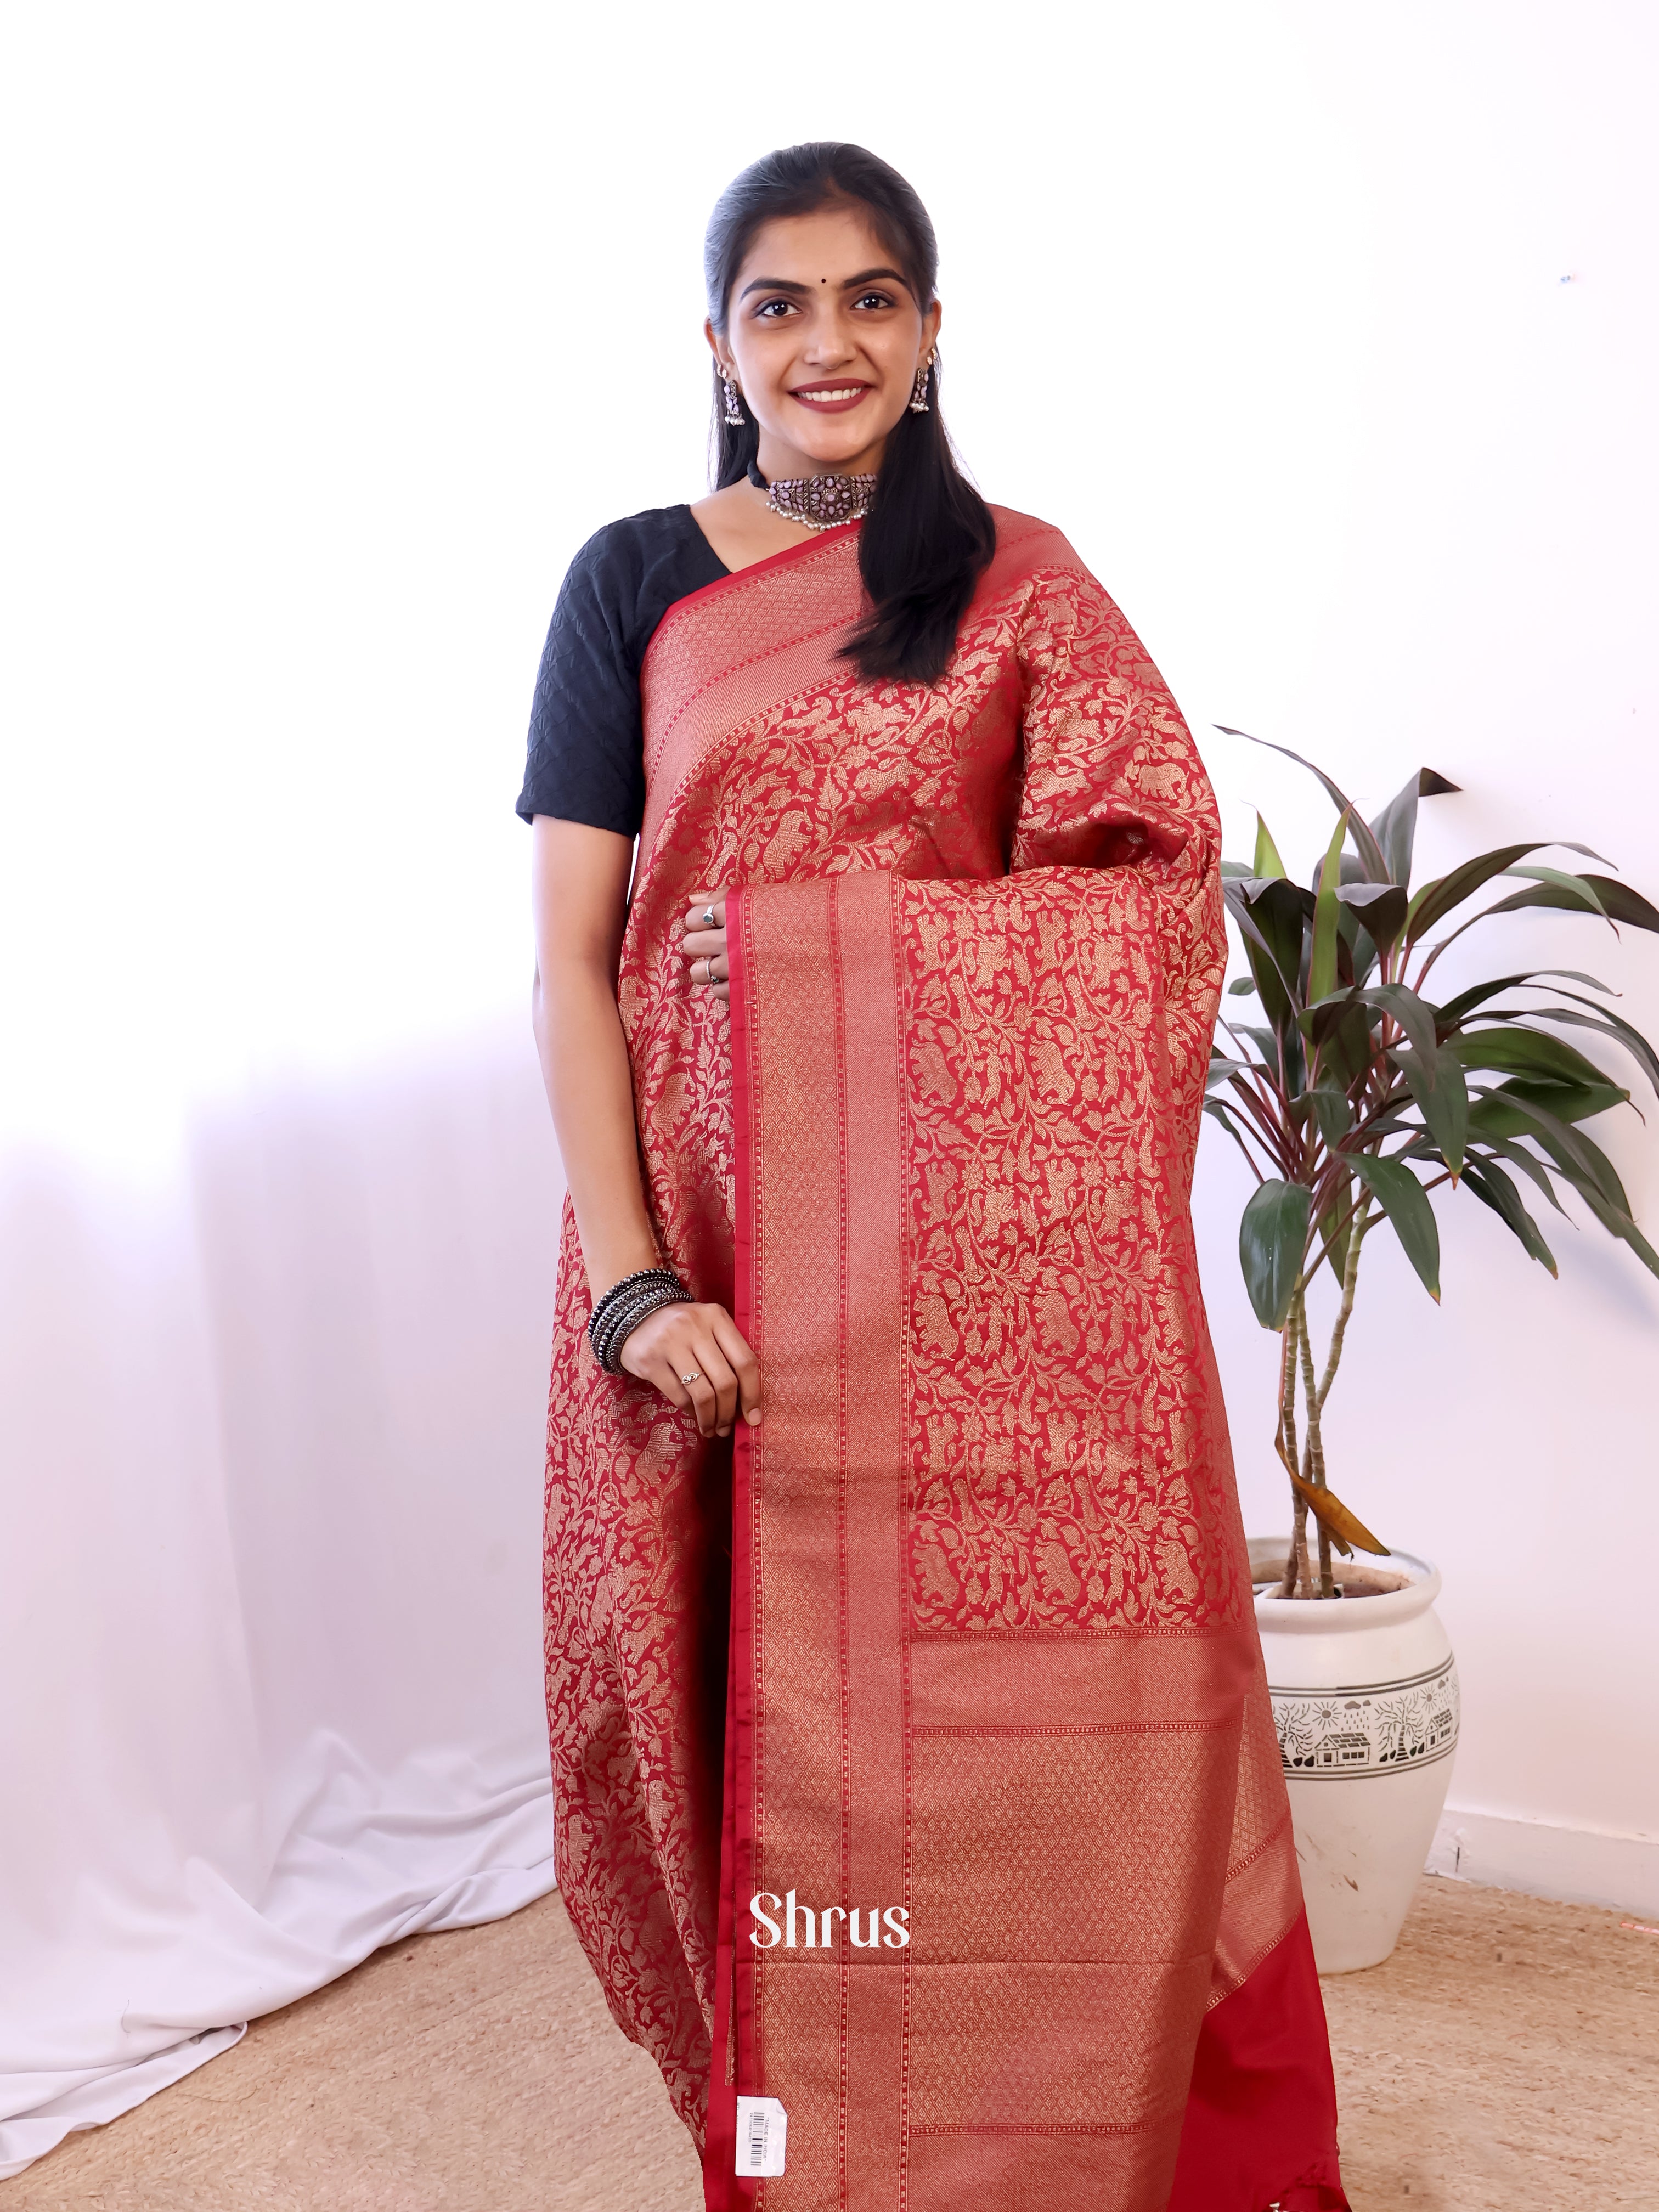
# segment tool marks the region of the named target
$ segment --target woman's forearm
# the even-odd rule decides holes
[[[625,1275],[658,1263],[659,1256],[644,1198],[640,1169],[630,1066],[611,976],[586,961],[564,963],[555,988],[538,973],[534,1000],[534,1027],[547,1091],[592,1293],[596,1297]]]
[[[626,916],[632,841],[586,825],[538,817],[533,824],[533,899],[537,951],[534,1030],[591,1291],[597,1297],[624,1276],[659,1260],[641,1185],[630,1065],[616,997],[616,982]]]
[[[533,1024],[591,1291],[596,1299],[622,1278],[660,1262],[641,1177],[630,1063],[615,994],[632,856],[631,841],[607,830],[539,816],[534,821],[534,901],[538,962]],[[760,1420],[759,1375],[753,1352],[724,1307],[687,1298],[656,1310],[629,1330],[615,1355],[622,1368],[692,1415],[704,1437],[728,1436],[737,1419]],[[700,944],[707,988],[710,955],[725,951],[722,933],[717,943]],[[724,984],[724,958],[714,958]]]

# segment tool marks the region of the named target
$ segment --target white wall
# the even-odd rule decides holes
[[[942,233],[947,414],[987,493],[1062,523],[1140,628],[1198,728],[1233,722],[1315,753],[1368,801],[1425,759],[1465,787],[1425,812],[1432,854],[1550,830],[1583,838],[1659,889],[1651,659],[1654,338],[1651,12],[1607,0],[1401,0],[1385,11],[1243,0],[889,11],[875,19],[672,7],[174,5],[70,5],[14,18],[0,119],[8,204],[31,222],[7,246],[6,294],[32,348],[7,347],[14,470],[4,602],[15,633],[3,941],[21,947],[3,1115],[14,1139],[135,1189],[174,1170],[184,1121],[279,1083],[376,1087],[410,1054],[459,1066],[523,1005],[525,838],[510,815],[535,656],[564,562],[599,522],[699,489],[708,422],[698,244],[719,185],[780,137],[860,137],[913,176]],[[1468,1713],[1455,1804],[1628,1838],[1659,1834],[1659,1698],[1643,1577],[1656,1542],[1650,1404],[1658,1288],[1595,1231],[1565,1234],[1554,1285],[1468,1199],[1443,1209],[1445,1299],[1437,1314],[1386,1251],[1376,1255],[1333,1421],[1334,1480],[1382,1533],[1442,1559]],[[1253,1526],[1283,1523],[1266,1446],[1271,1346],[1248,1318],[1232,1255],[1241,1176],[1213,1132],[1199,1183],[1206,1275]],[[1516,962],[1587,967],[1623,988],[1627,1016],[1659,1026],[1655,945],[1601,943],[1569,921],[1500,923]],[[1206,735],[1237,853],[1250,800],[1306,860],[1322,815],[1290,768]],[[1605,1133],[1650,1230],[1659,1218],[1655,1145],[1629,1114]],[[550,1165],[517,1109],[502,1123],[523,1186],[545,1192]],[[540,1377],[515,1350],[510,1388],[529,1407]]]

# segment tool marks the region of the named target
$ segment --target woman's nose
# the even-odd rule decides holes
[[[805,352],[805,358],[813,363],[831,367],[845,362],[853,357],[855,349],[851,333],[832,324],[820,326],[811,333]]]

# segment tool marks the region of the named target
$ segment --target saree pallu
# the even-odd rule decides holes
[[[548,1662],[562,1881],[572,1917],[622,2027],[652,2053],[704,2151],[707,2204],[794,2212],[1006,2212],[1048,2202],[1106,2212],[1251,2212],[1340,2205],[1330,2069],[1188,1218],[1192,1160],[1224,952],[1213,802],[1179,714],[1123,619],[1056,532],[999,510],[999,546],[939,685],[869,684],[834,656],[860,608],[854,530],[835,532],[671,609],[644,667],[648,807],[619,984],[649,1198],[664,1249],[698,1295],[731,1306],[761,1359],[764,1421],[721,1446],[641,1383],[600,1374],[581,1341],[588,1297],[567,1216],[549,1433]],[[696,891],[731,884],[732,1014],[688,987],[677,922]],[[752,2106],[774,2099],[788,2116],[783,2174],[739,2179]]]

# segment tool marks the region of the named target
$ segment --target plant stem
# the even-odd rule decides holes
[[[1362,1195],[1351,1223],[1342,1280],[1341,1303],[1333,1326],[1325,1369],[1316,1395],[1316,1406],[1321,1412],[1331,1389],[1343,1348],[1346,1331],[1354,1303],[1358,1262],[1370,1201],[1370,1194],[1368,1189]]]
[[[1243,1138],[1248,1135],[1261,1149],[1273,1173],[1277,1176],[1282,1168],[1282,1163],[1277,1152],[1270,1146],[1260,1130],[1243,1116],[1236,1099],[1223,1103],[1231,1103],[1240,1117],[1232,1132],[1245,1156],[1261,1180],[1261,1171],[1249,1151],[1244,1148]]]
[[[1294,1309],[1298,1319],[1298,1343],[1303,1393],[1307,1425],[1304,1453],[1304,1478],[1316,1486],[1325,1486],[1322,1442],[1319,1423],[1320,1399],[1316,1387],[1311,1340],[1305,1311],[1305,1292],[1297,1297]]]
[[[1356,1200],[1332,1227],[1317,1252],[1303,1271],[1296,1287],[1296,1295],[1302,1295],[1315,1279],[1338,1238],[1352,1221],[1359,1202]]]
[[[1305,1460],[1304,1479],[1316,1487],[1326,1487],[1320,1414],[1320,1397],[1316,1385],[1310,1334],[1307,1322],[1304,1293],[1297,1299],[1301,1373],[1306,1420]],[[1318,1525],[1319,1595],[1328,1600],[1334,1595],[1330,1562],[1330,1543],[1322,1520]],[[1304,1564],[1303,1571],[1305,1575],[1305,1520],[1304,1525]]]
[[[1228,1085],[1242,1114],[1247,1117],[1250,1133],[1281,1175],[1288,1172],[1285,1150],[1272,1100],[1264,1098],[1247,1085],[1238,1074],[1228,1078]]]
[[[1281,1334],[1280,1399],[1278,1440],[1280,1454],[1288,1469],[1297,1465],[1297,1443],[1295,1415],[1297,1310],[1294,1304]],[[1293,1534],[1278,1595],[1291,1599],[1297,1595],[1300,1567],[1305,1567],[1305,1503],[1292,1486]]]

